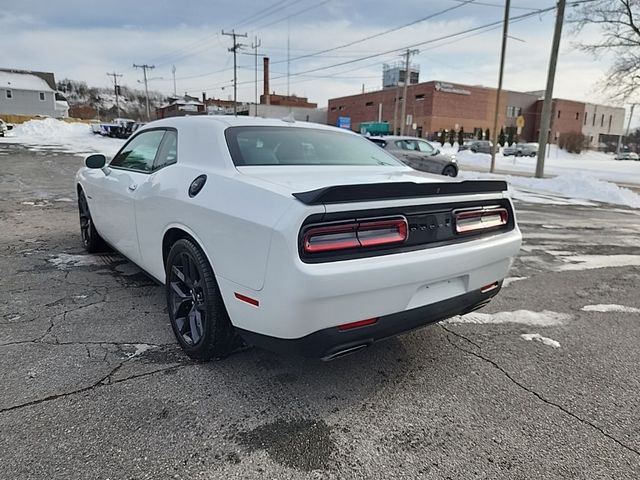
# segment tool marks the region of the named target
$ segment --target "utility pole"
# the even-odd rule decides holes
[[[416,49],[411,50],[407,49],[405,56],[405,77],[403,95],[402,109],[401,118],[401,135],[404,135],[405,130],[406,118],[406,109],[408,89],[408,85],[410,81],[410,56],[418,53],[420,51]]]
[[[118,81],[117,79],[122,77],[124,75],[122,74],[118,74],[114,71],[113,73],[107,73],[107,76],[109,76],[113,78],[114,88],[116,107],[117,111],[117,116],[119,117],[120,115],[119,100],[119,94],[120,86],[118,85]]]
[[[251,47],[254,51],[253,56],[254,54],[254,92],[255,112],[255,116],[258,117],[258,62],[257,60],[259,55],[258,53],[258,49],[261,45],[261,41],[255,35],[253,43],[252,41]]]
[[[634,111],[636,105],[637,104],[633,103],[629,106],[631,106],[630,113],[627,125],[625,137],[629,136],[630,127]],[[616,154],[618,157],[620,153],[622,148],[622,140],[623,136],[621,134],[618,139]]]
[[[175,77],[176,72],[176,68],[174,64],[172,67],[173,83],[173,93],[175,98],[177,96],[176,79],[176,75]]]
[[[237,50],[245,45],[237,43],[236,39],[239,37],[247,38],[247,34],[237,34],[233,28],[231,32],[226,32],[222,31],[222,35],[231,36],[233,39],[233,47],[229,48],[229,51],[233,52],[234,66],[234,79],[233,83],[234,87],[234,106],[233,108],[234,112],[234,116],[237,116]]]
[[[544,166],[545,156],[551,119],[552,107],[553,91],[557,60],[562,30],[566,0],[558,0],[555,26],[546,87],[542,113],[541,123],[538,144],[538,149],[537,162],[535,176],[538,178],[544,178]]]
[[[503,77],[508,31],[510,7],[510,0],[506,0],[505,7],[503,27],[499,73],[498,85],[496,99],[496,103],[494,115],[493,130],[493,144],[491,150],[491,160],[490,171],[492,174],[495,170],[495,158],[498,147],[498,134],[497,132],[500,106],[500,99],[502,91]]]
[[[149,104],[148,83],[147,70],[151,70],[155,68],[155,65],[151,65],[143,64],[144,65],[133,64],[133,68],[138,68],[143,70],[143,75],[145,88],[146,108],[146,113],[147,121],[150,121],[150,108]]]

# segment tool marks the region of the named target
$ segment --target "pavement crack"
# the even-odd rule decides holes
[[[546,398],[534,390],[528,387],[516,379],[500,365],[491,359],[481,354],[468,349],[452,341],[450,335],[444,335],[450,345],[456,349],[473,356],[492,366],[501,372],[508,380],[521,389],[534,396],[541,401],[548,405],[556,408],[583,424],[594,429],[604,436],[630,452],[640,456],[640,451],[633,447],[624,443],[618,439],[590,421],[581,417],[567,409],[561,405]],[[441,324],[440,327],[448,333],[465,341],[481,350],[477,344],[463,335],[453,331]]]
[[[107,374],[91,385],[67,392],[49,395],[49,396],[27,402],[9,407],[0,409],[0,414],[9,412],[40,404],[90,391],[102,387],[121,383],[141,378],[164,372],[175,371],[179,369],[187,367],[192,364],[175,365],[168,367],[130,376],[115,380],[112,380],[113,375],[130,359],[127,359],[116,366]]]

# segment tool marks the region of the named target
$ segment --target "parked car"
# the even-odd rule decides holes
[[[519,143],[517,144],[513,144],[510,146],[504,146],[502,152],[503,156],[509,156],[513,155],[518,156],[528,156],[533,157],[537,156],[538,150],[538,143]]]
[[[458,151],[468,150],[474,153],[491,153],[492,142],[483,140],[474,140],[472,141],[464,142],[463,145],[459,146]]]
[[[141,127],[109,162],[103,154],[90,155],[76,175],[81,237],[87,251],[98,252],[106,242],[165,286],[169,319],[178,342],[189,356],[200,361],[225,356],[242,338],[249,344],[328,360],[370,346],[373,342],[485,306],[499,291],[522,241],[504,180],[453,181],[411,169],[358,134],[331,126],[249,117],[191,116],[158,120]]]
[[[456,159],[442,153],[435,147],[424,139],[413,137],[391,136],[380,136],[376,137],[366,137],[371,141],[383,148],[393,155],[403,163],[417,170],[444,175],[452,177],[456,177],[458,173],[458,167]]]
[[[621,152],[615,156],[615,160],[636,160],[634,161],[640,160],[640,156],[637,153],[633,152]]]
[[[101,124],[90,123],[91,131],[95,134],[117,138],[121,138],[126,139],[133,133],[134,129],[138,123],[131,119],[121,118],[115,118],[111,123],[99,123]]]
[[[7,123],[2,119],[0,119],[0,137],[4,137],[6,133],[7,132],[13,129],[13,125],[9,123]]]

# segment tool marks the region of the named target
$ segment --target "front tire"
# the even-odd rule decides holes
[[[188,239],[180,239],[171,247],[166,264],[166,280],[165,285],[169,316],[175,336],[187,355],[198,361],[208,361],[214,358],[222,358],[232,351],[235,333],[222,299],[213,271],[207,259],[198,246]]]
[[[80,224],[81,236],[83,245],[88,253],[96,253],[105,250],[105,245],[104,241],[98,233],[93,222],[86,197],[83,191],[81,189],[78,195],[78,203]]]
[[[456,177],[458,173],[457,169],[453,166],[451,165],[449,165],[445,167],[442,173],[442,175],[452,177]]]

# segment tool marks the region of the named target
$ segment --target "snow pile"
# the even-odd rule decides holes
[[[461,316],[454,317],[446,321],[446,323],[488,324],[497,324],[512,323],[543,327],[561,325],[566,321],[571,320],[571,315],[567,314],[550,311],[535,312],[526,310],[518,310],[511,312],[499,312],[494,314],[490,314],[474,312]]]
[[[543,179],[514,176],[504,176],[507,182],[518,190],[529,190],[546,192],[567,197],[628,206],[640,209],[640,195],[626,188],[620,187],[616,184],[597,179],[589,175],[577,171],[570,174],[565,173],[553,178],[547,178]]]
[[[34,150],[52,150],[78,154],[87,154],[99,152],[111,156],[115,154],[123,144],[125,140],[102,137],[92,134],[89,124],[79,123],[72,123],[50,118],[38,120],[32,120],[15,126],[10,136],[0,139],[0,143],[19,143],[30,147]]]
[[[631,190],[577,171],[570,174],[566,173],[555,177],[542,179],[511,175],[503,175],[464,171],[460,173],[460,177],[466,179],[501,179],[508,182],[510,191],[513,198],[532,203],[555,204],[573,204],[589,206],[594,205],[587,201],[592,201],[622,205],[640,209],[640,195]],[[578,199],[571,201],[567,199]]]
[[[633,313],[640,313],[640,308],[624,306],[625,305],[611,304],[597,304],[595,305],[587,305],[581,308],[582,311],[598,312],[605,313],[610,312]]]
[[[532,334],[520,334],[521,338],[526,341],[535,341],[543,343],[545,345],[550,346],[554,348],[560,348],[560,343],[550,338],[542,336],[537,333]]]

